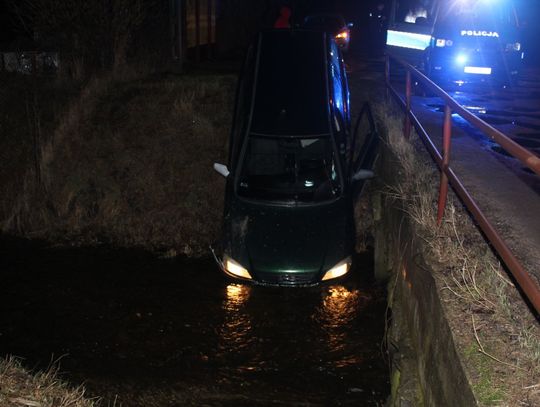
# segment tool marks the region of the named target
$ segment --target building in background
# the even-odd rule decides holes
[[[192,59],[198,61],[202,58],[208,58],[213,56],[216,42],[216,22],[217,0],[170,0],[170,21],[172,45],[172,55],[173,59],[181,64],[187,59]]]

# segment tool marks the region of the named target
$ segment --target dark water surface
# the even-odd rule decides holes
[[[25,367],[45,368],[52,359],[59,358],[63,378],[73,384],[85,383],[89,394],[125,406],[171,406],[194,405],[230,406],[273,405],[340,405],[381,406],[389,393],[388,372],[382,349],[386,295],[384,287],[377,287],[361,276],[370,269],[371,255],[361,256],[351,276],[342,283],[309,288],[277,288],[238,284],[224,278],[211,260],[157,260],[144,252],[109,249],[48,249],[4,239],[0,243],[0,350],[2,355],[11,354],[24,358]]]

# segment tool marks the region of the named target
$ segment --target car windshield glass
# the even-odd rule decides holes
[[[310,138],[291,138],[250,136],[240,175],[237,190],[240,196],[251,199],[269,201],[315,203],[334,199],[340,194],[341,186],[337,164],[330,137]]]

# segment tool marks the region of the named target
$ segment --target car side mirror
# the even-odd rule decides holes
[[[217,172],[224,177],[227,178],[230,173],[226,165],[218,163],[214,163],[213,167],[216,172]]]
[[[352,180],[354,181],[370,179],[374,177],[375,175],[373,171],[364,169],[360,169],[352,176]]]

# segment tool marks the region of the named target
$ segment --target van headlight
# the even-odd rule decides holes
[[[352,258],[348,257],[347,258],[340,262],[330,269],[325,273],[322,279],[322,281],[328,280],[340,277],[344,275],[350,270],[351,264],[351,259]]]
[[[231,258],[225,254],[223,258],[223,268],[225,272],[235,277],[238,277],[246,279],[252,279],[252,278],[247,269]]]

